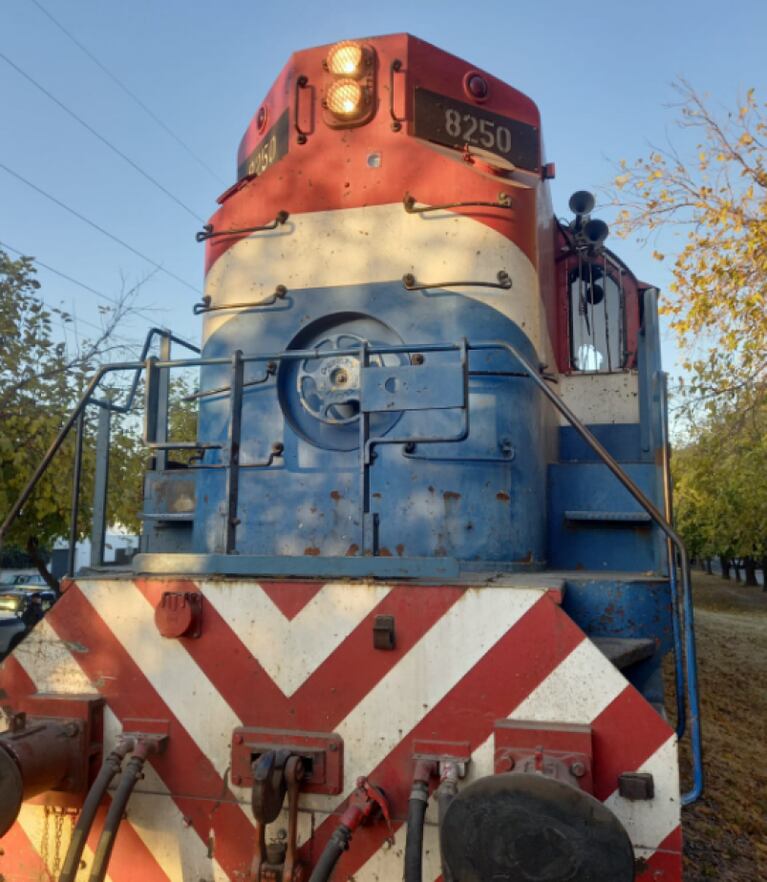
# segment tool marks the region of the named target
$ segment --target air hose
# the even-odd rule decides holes
[[[351,838],[352,832],[345,824],[341,823],[334,832],[325,847],[309,878],[309,882],[327,882],[343,852],[348,849]]]
[[[82,853],[93,823],[98,808],[111,781],[120,770],[124,758],[134,747],[133,738],[126,738],[118,743],[114,750],[106,757],[85,799],[67,850],[58,882],[74,882],[78,872]]]
[[[124,814],[127,804],[135,786],[141,775],[144,764],[149,753],[156,749],[156,743],[151,741],[140,741],[137,746],[122,775],[108,811],[95,853],[92,867],[89,882],[104,882],[119,826]]]
[[[422,882],[422,859],[424,824],[429,794],[427,781],[414,780],[408,805],[407,828],[404,861],[404,882]]]

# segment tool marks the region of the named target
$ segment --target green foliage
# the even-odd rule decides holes
[[[700,425],[691,430],[687,443],[676,448],[672,462],[675,487],[677,522],[692,555],[706,557],[720,554],[728,558],[760,558],[767,554],[767,402],[763,396],[740,396],[736,402],[721,406]]]
[[[113,331],[128,309],[126,297],[118,300],[114,309],[99,308],[103,331],[94,340],[76,340],[73,318],[63,310],[47,306],[41,297],[32,259],[24,257],[14,261],[0,249],[0,517],[5,517],[75,406],[96,366],[112,347]],[[42,548],[68,533],[75,436],[72,431],[4,542],[24,548],[29,535],[37,537]],[[139,458],[133,431],[119,422],[114,431],[121,455],[114,474],[117,482],[135,483]],[[94,458],[95,413],[91,413],[86,426],[83,453],[83,474],[80,524],[84,529],[89,522]]]
[[[743,389],[755,389],[767,385],[767,105],[758,104],[752,88],[736,110],[724,115],[713,113],[704,101],[684,80],[677,86],[681,98],[679,125],[699,139],[695,150],[684,156],[672,146],[665,150],[656,148],[632,165],[622,162],[613,193],[613,203],[621,208],[618,232],[649,235],[664,228],[682,238],[682,247],[673,257],[673,284],[662,306],[688,355],[685,367],[692,377],[691,393],[705,399]],[[665,255],[655,250],[654,257],[664,261]]]

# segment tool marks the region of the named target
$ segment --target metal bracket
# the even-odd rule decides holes
[[[387,367],[366,367],[361,370],[360,406],[364,412],[393,412],[407,410],[422,410],[460,408],[466,405],[466,379],[463,364],[441,364],[432,366],[418,366],[406,365]]]
[[[512,204],[510,196],[504,192],[500,192],[498,198],[497,202],[473,200],[471,201],[459,201],[435,205],[428,205],[416,207],[416,199],[411,194],[406,193],[403,199],[403,205],[406,212],[412,214],[421,214],[430,212],[455,208],[474,207],[486,207],[504,209],[512,209]]]
[[[280,749],[303,758],[306,773],[302,784],[302,791],[307,793],[337,795],[343,790],[343,740],[338,734],[252,727],[239,727],[232,732],[231,765],[232,783],[238,786],[247,787],[253,784],[252,764],[260,755]]]
[[[444,281],[432,283],[418,283],[416,278],[411,272],[402,276],[402,284],[405,289],[409,291],[417,291],[435,288],[460,287],[473,287],[494,288],[508,290],[512,288],[512,280],[506,271],[500,270],[497,274],[497,282],[463,280],[455,281]]]
[[[224,304],[216,306],[211,306],[211,296],[205,295],[199,303],[194,304],[193,309],[194,315],[199,315],[214,311],[253,308],[272,305],[278,301],[285,298],[288,292],[286,286],[279,284],[271,295],[259,301],[245,302],[229,304]]]
[[[216,231],[212,224],[205,224],[202,230],[196,233],[195,237],[197,242],[202,242],[215,237],[224,237],[264,231],[270,231],[276,229],[280,226],[285,224],[289,217],[289,213],[284,210],[280,210],[273,221],[266,225],[235,229]]]
[[[512,771],[543,774],[569,784],[589,793],[593,793],[592,767],[593,763],[591,727],[574,724],[508,720],[496,721],[494,733],[495,749],[495,772],[500,773]]]

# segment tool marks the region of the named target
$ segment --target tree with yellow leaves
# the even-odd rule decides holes
[[[710,401],[723,394],[730,399],[745,391],[750,398],[767,387],[767,105],[759,105],[752,88],[737,111],[718,117],[688,83],[679,81],[681,128],[693,131],[699,139],[695,157],[687,160],[673,147],[652,150],[648,157],[630,165],[623,162],[614,186],[613,202],[621,208],[617,227],[624,236],[635,231],[647,237],[668,226],[686,232],[683,246],[674,257],[673,282],[662,306],[687,357],[684,367],[691,377],[690,390],[698,400],[703,397]],[[666,256],[655,250],[654,256],[661,261]]]

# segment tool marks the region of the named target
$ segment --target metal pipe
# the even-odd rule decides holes
[[[70,525],[67,572],[68,577],[74,577],[76,565],[76,548],[78,536],[78,524],[83,446],[85,422],[84,406],[78,415],[74,456],[72,486],[72,493],[70,517]]]
[[[97,811],[110,782],[120,770],[124,757],[134,748],[134,741],[131,737],[120,741],[113,751],[107,756],[86,797],[68,847],[58,882],[74,882],[80,866],[80,860]]]
[[[685,682],[683,663],[683,650],[680,629],[680,616],[675,551],[671,540],[667,538],[666,542],[667,546],[670,594],[672,610],[672,635],[674,651],[676,704],[677,708],[676,732],[679,739],[683,737],[686,727]],[[659,372],[659,403],[661,418],[661,461],[664,498],[664,513],[667,520],[671,522],[673,515],[672,486],[670,463],[670,447],[668,423],[668,404],[667,373]]]

